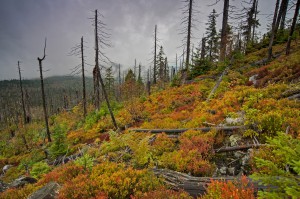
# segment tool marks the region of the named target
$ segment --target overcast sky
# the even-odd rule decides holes
[[[177,48],[181,45],[182,35],[178,35],[180,27],[180,20],[182,16],[180,9],[183,5],[182,0],[0,0],[0,80],[18,78],[17,67],[17,61],[21,61],[22,74],[25,79],[39,77],[37,57],[41,57],[43,53],[44,38],[47,37],[47,41],[46,58],[43,63],[45,70],[49,70],[43,75],[48,76],[69,74],[72,68],[80,63],[80,59],[72,56],[67,56],[71,48],[80,42],[81,35],[83,36],[87,46],[86,53],[86,62],[93,65],[94,63],[94,43],[93,34],[94,32],[90,18],[94,17],[94,10],[96,9],[105,16],[103,20],[107,25],[110,30],[112,47],[104,50],[112,62],[121,64],[123,69],[134,66],[134,59],[143,66],[144,70],[148,68],[153,56],[151,53],[153,48],[153,33],[155,24],[158,24],[158,36],[168,58],[170,65],[174,65],[176,53],[181,54],[183,48]],[[222,12],[223,1],[212,7],[206,6],[216,1],[208,0],[196,0],[197,8],[195,8],[201,12],[195,16],[199,21],[196,25],[198,30],[194,30],[194,36],[193,43],[197,45],[205,31],[205,24],[209,13],[215,8],[219,14]],[[275,0],[259,0],[261,31],[265,30],[267,14],[273,13]],[[232,5],[241,6],[241,0],[231,0]],[[87,75],[91,76],[92,66],[87,65]],[[218,29],[220,28],[221,20],[221,16],[218,20]],[[231,21],[232,25],[237,23]]]

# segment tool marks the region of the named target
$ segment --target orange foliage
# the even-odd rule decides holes
[[[248,177],[242,176],[240,181],[234,181],[236,182],[228,181],[229,182],[221,181],[216,181],[212,180],[210,184],[208,185],[207,189],[207,193],[201,197],[198,198],[201,199],[255,199],[253,185],[251,185],[247,178]]]

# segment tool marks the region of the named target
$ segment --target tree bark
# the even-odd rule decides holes
[[[289,1],[290,0],[286,0],[287,2],[285,5],[285,7],[282,14],[280,25],[280,30],[284,30],[285,26],[285,21],[288,7]]]
[[[285,19],[288,5],[288,2],[290,1],[286,0],[282,0],[280,6],[277,18],[275,29],[275,35],[277,32],[279,27],[283,20],[283,24],[285,23]]]
[[[157,79],[156,78],[156,74],[157,70],[156,72],[157,69],[156,64],[157,48],[157,25],[155,25],[155,36],[154,40],[155,38],[154,45],[154,60],[153,75],[153,84],[156,84]]]
[[[98,19],[97,10],[95,10],[95,44],[96,42],[95,49],[95,67],[93,73],[94,77],[94,81],[95,97],[95,108],[98,109],[100,108],[100,90],[99,79],[100,75],[99,58],[99,54],[98,37]]]
[[[266,146],[263,144],[253,144],[249,145],[241,146],[229,147],[218,149],[214,149],[215,153],[232,152],[230,151],[246,150],[252,148],[258,148],[262,146]]]
[[[230,132],[236,130],[244,129],[246,127],[244,126],[225,126],[223,127],[211,127],[195,128],[187,129],[189,128],[177,129],[130,129],[130,131],[139,132],[159,133],[163,133],[163,132],[168,134],[171,133],[171,134],[173,133],[177,134],[178,133],[182,133],[189,130],[195,130],[204,132],[208,132],[212,130],[222,131],[226,132]]]
[[[46,44],[46,40],[45,38],[44,53],[44,54],[42,58],[37,57],[39,64],[40,76],[41,84],[42,96],[43,106],[44,116],[46,128],[46,130],[48,142],[52,142],[49,128],[48,120],[47,105],[45,95],[44,87],[44,83],[42,69],[42,62],[45,58],[46,54],[45,56]]]
[[[206,55],[205,48],[206,41],[205,37],[202,38],[201,49],[201,60],[204,60],[205,58],[205,53]]]
[[[258,0],[254,0],[255,2],[255,9],[254,16],[254,20],[255,22],[257,18],[258,8]],[[255,36],[255,31],[256,25],[254,22],[252,29],[252,46],[254,44]]]
[[[119,129],[118,128],[112,109],[110,105],[109,99],[107,94],[103,80],[101,76],[101,74],[100,70],[98,56],[99,56],[99,52],[98,35],[98,30],[97,23],[98,25],[97,14],[97,10],[95,10],[95,28],[96,28],[95,32],[95,36],[96,40],[95,39],[96,45],[95,43],[96,51],[96,65],[98,72],[99,70],[98,76],[102,89],[103,94],[106,101],[107,105],[112,121],[115,128],[115,129]]]
[[[191,35],[192,19],[192,12],[193,0],[189,0],[189,10],[188,23],[187,42],[187,46],[186,61],[186,68],[185,66],[186,71],[187,73],[189,69],[189,65],[190,51]]]
[[[222,27],[221,34],[221,39],[220,56],[220,61],[224,61],[226,57],[226,51],[227,39],[228,23],[228,18],[229,4],[229,0],[224,0],[223,15]]]
[[[173,189],[178,190],[182,189],[187,192],[192,196],[195,198],[205,194],[207,186],[213,181],[211,180],[226,181],[240,181],[240,177],[233,176],[219,177],[196,177],[183,173],[170,170],[166,169],[153,169],[154,174],[157,176],[161,177],[167,185],[171,186]],[[258,183],[257,182],[253,182],[251,178],[247,177],[247,179],[250,183],[249,186],[253,185],[255,191],[260,190],[265,190],[276,189],[276,187],[270,186],[265,186]]]
[[[268,60],[269,62],[272,58],[272,48],[274,40],[275,35],[276,21],[278,13],[278,9],[280,0],[276,0],[276,2],[274,14],[273,18],[272,27],[270,39],[268,50]]]
[[[22,104],[23,114],[24,124],[28,123],[27,120],[26,107],[25,109],[24,95],[22,83],[22,79],[20,67],[20,61],[18,61],[18,65],[19,77],[20,88],[21,94],[21,98]]]
[[[83,114],[85,118],[87,114],[86,101],[86,93],[85,78],[84,60],[84,54],[83,41],[83,37],[81,37],[81,53],[82,69],[82,86],[83,92],[82,90],[83,94]]]
[[[295,27],[299,13],[300,0],[297,0],[296,6],[293,19],[292,24],[291,26],[289,35],[286,48],[286,55],[289,55],[290,53],[291,41],[293,33],[294,33]]]

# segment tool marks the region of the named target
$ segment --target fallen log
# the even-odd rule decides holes
[[[208,132],[212,130],[221,131],[226,132],[224,133],[229,133],[236,130],[241,130],[245,129],[245,126],[223,126],[221,127],[210,127],[196,128],[192,128],[172,129],[130,129],[130,131],[139,132],[159,133],[164,133],[162,132],[169,134],[176,133],[174,134],[181,133],[182,133],[189,130],[195,130],[204,132]]]
[[[215,85],[208,96],[206,100],[206,102],[209,102],[212,96],[213,96],[220,85],[222,81],[224,76],[226,75],[224,74],[227,74],[230,68],[230,64],[228,67],[226,67],[224,71],[223,71]]]
[[[242,178],[236,176],[236,177],[231,176],[221,177],[197,177],[191,176],[187,174],[182,173],[166,169],[153,169],[154,174],[157,176],[161,177],[166,184],[170,186],[171,186],[172,189],[177,190],[182,189],[189,193],[192,197],[197,197],[204,194],[206,192],[206,188],[212,180],[233,181],[231,180],[240,181],[241,179]],[[256,182],[254,182],[251,178],[247,177],[248,181],[250,182],[248,186],[253,185],[255,192],[259,190],[272,189],[277,187],[265,186],[261,185]]]
[[[265,144],[251,144],[249,145],[239,146],[229,147],[217,149],[214,149],[215,153],[229,152],[233,151],[242,150],[246,150],[252,148],[258,148],[262,146],[265,146]]]

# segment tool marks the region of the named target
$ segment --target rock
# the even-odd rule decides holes
[[[257,80],[258,74],[256,74],[254,75],[249,78],[249,82],[252,82],[254,86],[257,86]]]
[[[9,188],[8,186],[9,185],[1,181],[0,182],[0,193],[5,191],[5,190]]]
[[[9,169],[13,167],[13,165],[5,165],[2,170],[3,172],[4,175]]]
[[[234,167],[229,167],[228,170],[228,174],[232,176],[234,176],[236,172],[236,168]]]
[[[234,134],[229,137],[230,145],[231,146],[238,146],[238,142],[241,141],[242,137],[243,136],[236,134]]]
[[[29,196],[27,199],[53,199],[57,198],[57,196],[61,187],[58,183],[54,182],[50,182],[43,187],[38,190]]]
[[[243,121],[243,118],[240,117],[236,118],[232,118],[228,117],[225,119],[226,124],[233,125],[235,125],[243,123],[244,119]]]
[[[248,154],[246,154],[241,160],[241,165],[244,166],[248,165],[250,159],[250,155]]]
[[[227,167],[224,166],[220,168],[219,171],[221,175],[226,175],[227,173]]]
[[[27,184],[33,184],[37,182],[38,181],[34,178],[27,176],[22,176],[12,182],[10,185],[11,188],[17,188],[22,187]]]

